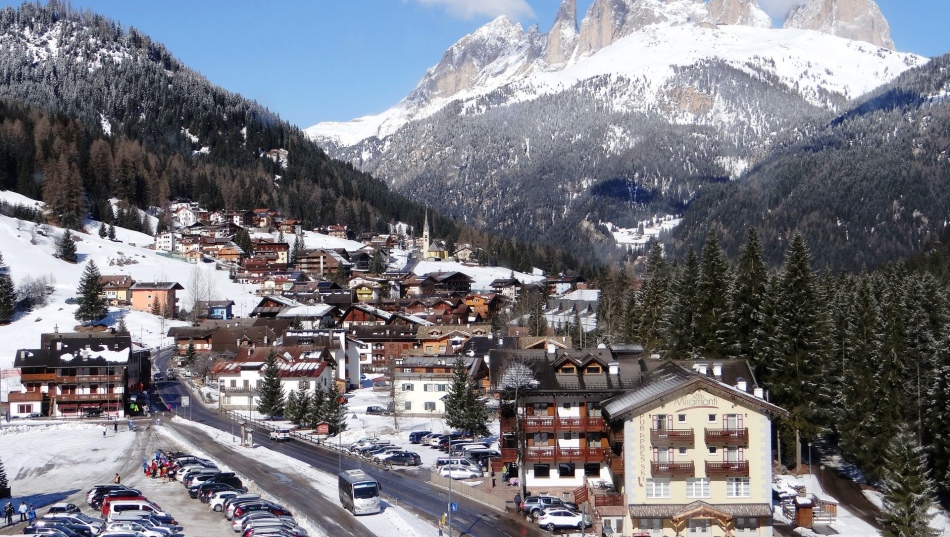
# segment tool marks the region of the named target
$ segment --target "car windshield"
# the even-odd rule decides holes
[[[358,499],[366,499],[373,498],[378,496],[378,489],[375,483],[362,483],[353,485],[354,497]]]
[[[87,515],[80,513],[78,513],[71,517],[80,520],[84,522],[91,522],[95,520]]]

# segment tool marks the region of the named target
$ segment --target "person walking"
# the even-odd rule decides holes
[[[120,484],[121,480],[119,473],[116,473],[113,481],[114,481],[115,484]]]
[[[31,504],[29,507],[27,516],[28,520],[28,521],[31,525],[36,518],[36,514],[34,506]]]
[[[11,502],[8,501],[4,509],[4,513],[7,526],[13,525],[13,515],[15,510]]]
[[[516,493],[514,497],[514,500],[516,513],[520,513],[521,511],[521,507],[522,499],[520,493]]]
[[[113,426],[114,430],[114,434],[117,434],[118,427],[117,418],[114,422]]]
[[[18,509],[19,517],[19,521],[22,522],[26,521],[26,517],[28,509],[26,503],[21,501],[21,503]]]

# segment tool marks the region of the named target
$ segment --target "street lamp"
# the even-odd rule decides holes
[[[809,473],[811,476],[812,472],[812,442],[810,441],[808,442],[809,454]]]

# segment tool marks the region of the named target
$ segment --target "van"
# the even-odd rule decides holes
[[[160,509],[161,508],[147,500],[133,500],[131,501],[119,501],[111,502],[108,514],[104,513],[108,522],[112,522],[114,518],[121,513],[126,513],[132,511],[141,511],[156,514],[162,516],[170,516]]]
[[[457,465],[475,470],[481,470],[475,461],[465,457],[439,457],[436,461],[436,470],[448,464]]]
[[[140,494],[135,496],[127,496],[117,497],[108,495],[103,498],[101,506],[101,513],[103,518],[109,515],[110,509],[110,505],[119,501],[147,501],[147,498]]]
[[[409,438],[410,443],[416,444],[420,443],[421,439],[426,435],[430,434],[430,431],[414,431],[409,434],[408,440]]]
[[[466,452],[465,455],[483,467],[487,467],[487,460],[500,458],[501,455],[499,451],[491,449],[475,449]]]

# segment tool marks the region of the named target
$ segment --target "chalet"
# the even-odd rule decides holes
[[[202,327],[180,326],[168,328],[167,336],[173,338],[179,354],[185,354],[191,344],[197,353],[211,353],[211,337],[217,329],[216,327]]]
[[[513,277],[509,278],[496,279],[489,284],[493,292],[502,296],[512,302],[516,301],[517,298],[522,285],[520,281]]]
[[[135,282],[130,289],[131,308],[136,311],[151,312],[157,310],[171,317],[177,316],[178,310],[178,299],[175,292],[184,289],[178,282]]]
[[[284,308],[277,314],[277,318],[289,320],[296,329],[316,329],[333,327],[335,323],[335,314],[337,311],[335,307],[325,304],[317,304],[308,306],[301,305]]]
[[[287,269],[290,249],[288,243],[284,242],[276,242],[265,239],[255,239],[252,244],[252,250],[251,255],[257,258],[262,258],[267,259],[269,268],[280,270]]]
[[[569,325],[576,325],[580,324],[585,332],[591,332],[597,329],[597,312],[599,300],[599,290],[576,290],[561,296],[549,298],[543,313],[548,327],[555,329],[562,329]]]
[[[296,260],[296,269],[304,272],[312,276],[321,278],[335,274],[340,274],[345,277],[349,277],[352,266],[350,262],[337,252],[329,249],[315,249],[313,250],[304,250]]]
[[[221,248],[217,251],[216,258],[222,261],[238,264],[240,261],[244,253],[240,247],[231,242],[228,245]]]
[[[195,250],[190,250],[185,252],[183,258],[188,262],[194,264],[200,263],[204,260],[205,256],[201,251]]]
[[[206,319],[218,319],[227,320],[234,317],[233,311],[234,301],[230,300],[216,300],[214,301],[198,301],[195,305],[195,309],[201,312],[199,317]]]
[[[565,294],[576,289],[583,284],[584,280],[577,276],[557,275],[559,276],[550,276],[546,277],[545,283],[547,287],[547,294],[550,296],[556,296]]]
[[[253,216],[253,226],[258,228],[269,229],[273,224],[272,216],[275,214],[266,208],[252,210]]]
[[[290,307],[301,306],[303,305],[291,299],[278,295],[267,295],[262,298],[251,312],[249,317],[276,318],[279,312]]]
[[[127,275],[104,275],[99,277],[99,282],[103,289],[103,299],[111,306],[125,305],[129,303],[131,296],[130,289],[135,282]]]
[[[150,367],[148,353],[134,353],[130,335],[61,334],[44,334],[40,349],[22,349],[15,352],[14,367],[20,371],[21,387],[19,392],[11,391],[8,395],[10,416],[24,417],[35,411],[56,418],[81,416],[85,410],[94,409],[106,416],[121,417],[125,415],[127,396],[132,385],[138,388],[142,380],[137,372],[134,378],[128,372],[130,361],[143,360],[146,364],[136,364],[136,372]]]
[[[473,314],[479,315],[483,319],[490,319],[496,315],[504,306],[506,302],[503,298],[496,294],[492,293],[486,294],[475,294],[466,296],[464,299],[465,304],[469,307]]]
[[[402,415],[427,416],[442,416],[445,411],[444,397],[446,396],[455,371],[458,356],[405,356],[394,359],[393,379],[396,390],[395,405],[398,413]],[[462,359],[472,379],[479,382],[488,376],[488,367],[481,356],[464,356]]]
[[[453,258],[460,262],[468,262],[473,260],[476,256],[476,250],[471,245],[467,244],[461,244],[457,245],[452,255]]]
[[[422,350],[427,355],[455,354],[461,351],[462,346],[467,340],[477,336],[488,336],[491,332],[491,326],[487,324],[466,326],[419,326],[417,333],[417,339]]]
[[[364,344],[361,348],[360,364],[362,372],[382,372],[387,370],[391,361],[414,348],[418,348],[418,343],[416,338],[417,327],[413,325],[356,325],[350,327],[346,334]]]
[[[172,214],[173,221],[180,227],[187,227],[199,222],[194,208],[187,206],[179,206]]]
[[[226,213],[227,222],[228,221],[243,228],[251,227],[254,223],[253,214],[251,211],[243,210],[238,210],[236,211],[230,211]]]
[[[419,284],[419,290],[421,295],[451,294],[456,293],[464,296],[471,292],[472,278],[461,272],[437,272],[424,275]]]
[[[346,225],[331,225],[327,227],[326,234],[332,237],[343,239],[348,239],[348,230]]]
[[[220,393],[218,400],[220,409],[240,409],[255,408],[259,403],[259,390],[264,380],[264,369],[270,354],[274,353],[280,373],[280,381],[283,392],[287,394],[305,387],[310,391],[318,389],[326,391],[332,388],[336,364],[332,357],[324,350],[311,347],[244,348],[233,360],[220,359],[215,362],[209,374],[213,378],[217,379]]]

